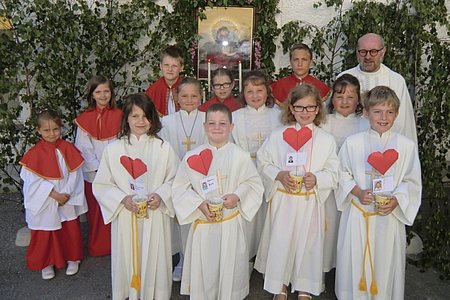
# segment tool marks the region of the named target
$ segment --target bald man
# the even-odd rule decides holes
[[[361,87],[361,92],[366,92],[377,86],[383,85],[389,87],[394,90],[400,100],[400,106],[399,113],[394,123],[393,130],[412,139],[417,145],[417,140],[416,125],[412,103],[405,81],[403,77],[386,66],[382,63],[386,50],[383,38],[379,35],[374,33],[368,33],[359,38],[357,45],[357,49],[356,53],[359,64],[355,67],[347,70],[338,75],[338,77],[345,73],[351,74],[359,79]]]

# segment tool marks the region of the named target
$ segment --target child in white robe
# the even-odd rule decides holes
[[[290,93],[284,107],[283,118],[284,126],[274,131],[268,138],[257,153],[257,164],[265,185],[266,202],[270,203],[254,268],[264,274],[264,289],[276,295],[275,299],[288,299],[288,285],[291,284],[291,291],[298,291],[298,300],[311,299],[311,294],[318,295],[324,290],[323,273],[323,254],[325,227],[325,202],[337,184],[338,162],[336,151],[336,144],[332,136],[319,127],[324,118],[320,95],[314,86],[306,84],[296,86]]]
[[[113,299],[170,299],[172,284],[171,236],[170,223],[174,213],[171,197],[171,184],[180,160],[169,143],[162,140],[158,135],[161,125],[155,106],[144,93],[128,95],[124,102],[120,139],[105,148],[98,171],[93,183],[93,192],[99,202],[105,222],[111,224],[111,249],[112,295]]]
[[[281,111],[278,106],[274,106],[275,101],[271,93],[271,89],[266,75],[260,71],[250,71],[244,77],[243,84],[243,93],[239,96],[244,107],[236,111],[232,114],[234,126],[232,132],[232,136],[235,143],[243,149],[249,152],[254,163],[256,166],[256,153],[267,137],[274,129],[281,126]],[[249,240],[249,259],[255,258],[257,252],[267,209],[267,204],[264,200],[257,214],[247,226],[247,236]]]
[[[341,166],[340,165],[339,187],[336,194],[337,207],[342,212],[339,229],[337,253],[336,278],[336,294],[339,299],[404,299],[405,256],[406,240],[405,225],[412,225],[418,211],[421,200],[421,180],[420,165],[415,142],[391,130],[399,111],[400,102],[394,91],[385,86],[377,86],[369,92],[364,102],[364,114],[369,118],[371,129],[348,137],[342,146],[339,155]],[[377,203],[383,194],[387,203]]]
[[[351,74],[345,74],[335,80],[332,89],[331,101],[327,104],[329,113],[326,117],[326,121],[320,126],[325,130],[334,136],[337,146],[337,152],[347,137],[356,133],[367,130],[370,126],[367,118],[362,115],[362,106],[360,92],[360,85],[358,79]],[[325,203],[326,231],[325,232],[324,258],[324,272],[328,272],[336,267],[336,248],[340,214],[337,209],[333,190],[330,197]]]
[[[31,230],[31,238],[26,257],[27,267],[32,270],[41,270],[42,278],[46,280],[51,279],[55,276],[54,267],[61,268],[67,265],[66,275],[75,275],[78,271],[80,262],[83,257],[83,244],[79,216],[87,211],[87,206],[84,194],[82,173],[80,168],[85,161],[73,144],[61,139],[61,132],[62,122],[59,116],[53,110],[45,110],[37,115],[37,129],[42,139],[26,153],[19,163],[23,166],[19,175],[24,182],[23,189],[27,227]]]
[[[203,125],[205,117],[205,113],[198,110],[201,100],[201,85],[199,81],[194,78],[187,77],[182,79],[177,88],[177,99],[180,109],[178,112],[164,116],[161,121],[162,122],[161,137],[170,142],[181,161],[186,152],[200,145],[204,144],[207,140]],[[175,218],[172,224],[172,254],[179,253],[180,259],[172,275],[174,281],[181,281],[183,259],[189,227],[188,225],[179,225]]]
[[[181,294],[190,295],[190,299],[243,299],[249,294],[248,247],[244,229],[244,220],[251,221],[261,205],[263,190],[261,179],[248,153],[232,143],[228,141],[233,125],[231,112],[224,104],[214,104],[206,111],[205,131],[208,137],[208,143],[188,152],[181,163],[173,184],[173,195],[175,211],[180,224],[191,224],[186,249],[181,286]],[[222,209],[214,210],[211,204],[215,204]]]

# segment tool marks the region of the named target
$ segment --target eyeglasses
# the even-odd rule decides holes
[[[294,105],[292,106],[294,111],[297,112],[303,112],[305,110],[308,112],[313,112],[317,109],[317,105],[311,106],[306,106]]]
[[[363,57],[364,57],[369,53],[371,57],[375,57],[378,53],[384,49],[384,47],[383,47],[379,49],[372,49],[368,50],[364,49],[357,50],[358,54],[362,56]]]
[[[232,84],[232,82],[225,82],[227,83],[217,84],[212,84],[213,89],[217,89],[215,90],[221,89],[225,89],[229,88]]]

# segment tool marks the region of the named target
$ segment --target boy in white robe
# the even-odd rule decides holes
[[[214,104],[208,109],[206,114],[205,129],[209,142],[187,153],[180,166],[173,184],[173,197],[175,210],[180,224],[191,224],[186,249],[181,288],[181,294],[190,295],[191,299],[244,299],[249,293],[248,253],[247,240],[244,231],[244,220],[249,221],[253,218],[260,206],[263,192],[262,182],[251,160],[249,153],[228,141],[233,125],[231,121],[231,113],[227,107],[222,104]],[[208,204],[211,200],[216,200],[222,204],[223,217],[215,219]]]
[[[163,117],[161,121],[162,122],[161,137],[170,142],[181,161],[187,151],[204,144],[207,140],[203,125],[205,117],[205,113],[198,110],[201,100],[201,85],[199,81],[193,78],[186,77],[182,79],[177,88],[177,101],[180,107],[179,111]],[[188,233],[189,229],[189,225],[179,225],[175,218],[172,223],[172,254],[180,253],[180,259],[176,266],[172,275],[174,281],[181,281],[183,260]]]
[[[169,143],[164,141],[157,136],[161,126],[155,106],[144,93],[128,95],[125,100],[121,133],[121,138],[106,147],[96,176],[93,183],[93,192],[99,202],[105,222],[111,224],[112,293],[113,299],[170,299],[172,284],[171,238],[170,223],[174,213],[171,197],[171,183],[175,175],[179,159]],[[136,218],[139,208],[133,198],[137,195],[147,200],[148,205],[147,218]]]
[[[336,275],[336,294],[339,299],[404,299],[405,257],[406,242],[405,225],[412,225],[418,211],[421,200],[421,182],[420,163],[414,141],[394,132],[392,128],[399,111],[400,102],[394,91],[384,86],[378,86],[370,91],[364,105],[366,115],[370,120],[371,129],[351,136],[345,141],[339,154],[341,164],[339,186],[336,195],[338,209],[342,211],[338,239]],[[390,200],[384,204],[376,204],[381,194],[376,193],[381,193]]]

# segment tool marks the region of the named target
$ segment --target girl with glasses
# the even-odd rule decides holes
[[[315,87],[306,83],[296,87],[290,92],[284,106],[282,121],[284,126],[274,131],[257,152],[257,164],[264,183],[266,200],[269,204],[264,228],[254,267],[265,275],[264,289],[274,294],[274,299],[288,299],[288,286],[291,285],[291,291],[297,291],[298,300],[312,299],[312,295],[318,295],[324,290],[323,261],[325,226],[325,202],[330,194],[337,186],[338,160],[336,152],[336,144],[332,136],[319,127],[324,119],[321,97]]]
[[[234,79],[232,73],[229,69],[223,68],[218,68],[212,72],[211,77],[212,86],[212,90],[214,93],[214,97],[213,97],[201,105],[200,104],[199,111],[206,112],[209,107],[214,104],[218,103],[222,103],[229,108],[232,112],[238,110],[241,106],[232,95],[232,91],[234,87]]]

